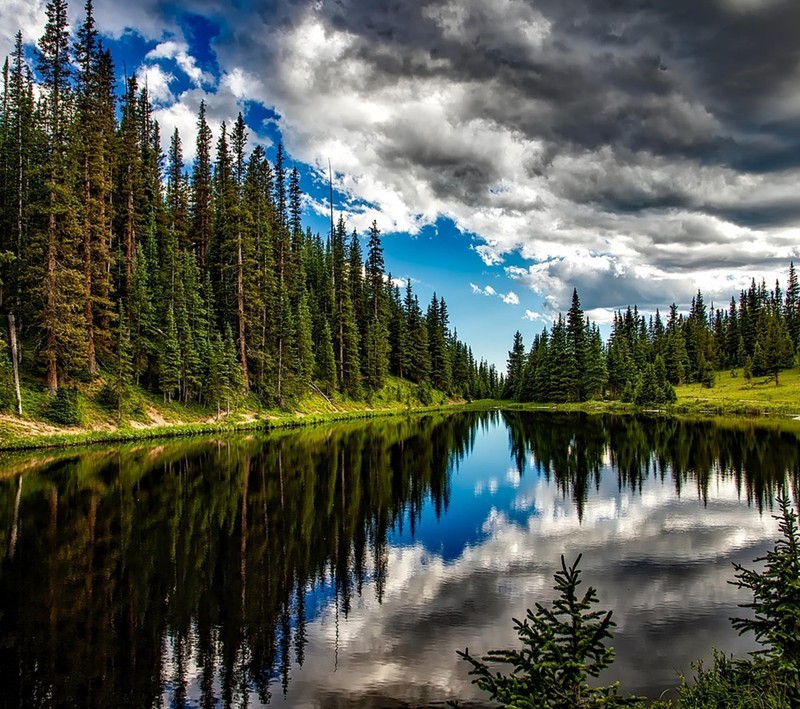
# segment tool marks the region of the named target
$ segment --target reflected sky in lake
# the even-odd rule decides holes
[[[715,648],[742,655],[755,648],[750,637],[738,637],[727,620],[748,597],[732,585],[733,562],[748,564],[772,545],[779,531],[769,505],[782,485],[795,489],[799,452],[795,435],[743,425],[691,424],[659,419],[491,412],[486,414],[438,415],[310,429],[298,432],[0,458],[0,638],[0,681],[5,690],[0,706],[165,706],[441,706],[449,699],[481,700],[455,650],[479,653],[515,643],[512,621],[538,602],[549,602],[560,556],[582,555],[583,582],[597,587],[602,607],[615,610],[617,659],[603,681],[621,680],[623,691],[657,696],[677,683],[676,673]]]
[[[310,646],[306,668],[294,667],[290,700],[300,705],[319,706],[355,697],[379,706],[390,697],[402,696],[420,704],[454,696],[480,698],[452,649],[468,647],[474,652],[511,646],[516,640],[510,619],[553,597],[553,576],[563,553],[569,561],[582,552],[583,581],[598,588],[602,607],[615,610],[617,659],[606,678],[620,680],[625,691],[656,696],[677,684],[677,671],[690,671],[689,661],[709,655],[712,647],[743,655],[755,647],[751,639],[738,637],[727,620],[748,597],[729,584],[733,562],[746,563],[765,552],[777,536],[778,522],[747,504],[733,479],[714,479],[706,504],[694,489],[678,497],[671,479],[648,478],[639,490],[620,489],[618,477],[606,456],[598,487],[590,492],[580,520],[574,502],[532,464],[522,475],[510,455],[507,429],[502,422],[478,433],[473,452],[453,473],[450,512],[437,520],[432,504],[427,505],[413,538],[408,531],[391,535],[388,556],[389,579],[380,605],[369,587],[346,620],[337,616],[334,600],[309,627]]]

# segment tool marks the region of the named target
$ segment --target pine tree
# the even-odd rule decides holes
[[[585,380],[586,372],[586,343],[584,317],[577,291],[573,289],[571,306],[567,314],[566,324],[568,355],[568,376],[571,381],[569,398],[574,401],[584,401],[587,397],[587,388]]]
[[[192,241],[196,248],[201,277],[205,278],[208,250],[212,236],[213,224],[213,197],[211,151],[212,132],[207,122],[205,101],[201,101],[199,111],[197,123],[196,156],[192,176],[192,193],[191,211],[193,227],[192,232]]]
[[[427,328],[430,354],[431,382],[434,387],[445,392],[449,392],[451,387],[452,365],[447,344],[449,319],[446,305],[443,299],[437,299],[436,293],[434,293],[426,315]]]
[[[171,303],[166,312],[166,318],[164,324],[163,339],[158,353],[159,365],[159,385],[166,402],[171,402],[175,394],[180,389],[182,374],[182,367],[180,353],[180,347],[173,307]]]
[[[117,172],[117,184],[114,198],[116,227],[115,231],[123,236],[121,247],[124,272],[120,289],[124,298],[128,298],[131,291],[135,256],[139,239],[138,235],[143,229],[142,209],[144,202],[144,183],[139,130],[139,116],[138,85],[135,77],[130,77],[122,103],[122,112],[117,141],[119,168]]]
[[[44,95],[44,125],[48,140],[48,151],[46,160],[47,194],[46,222],[39,232],[37,255],[31,259],[31,280],[38,285],[33,288],[38,305],[39,327],[42,338],[41,353],[44,359],[46,384],[51,394],[55,394],[59,385],[59,376],[86,364],[85,324],[83,320],[84,291],[82,274],[78,264],[77,243],[79,232],[76,203],[70,187],[75,155],[70,150],[69,134],[71,129],[72,91],[70,82],[72,71],[66,1],[51,0],[46,7],[47,22],[38,46],[37,63]]]
[[[26,303],[24,275],[29,269],[30,194],[34,169],[33,160],[36,131],[30,71],[25,61],[22,32],[16,34],[10,69],[5,72],[2,124],[2,157],[4,168],[0,174],[2,181],[0,206],[3,222],[0,226],[0,252],[13,254],[13,258],[7,258],[0,262],[0,277],[3,283],[0,293],[0,304],[21,316]]]
[[[756,352],[753,359],[753,372],[756,376],[767,375],[773,377],[778,386],[780,370],[792,365],[792,344],[784,322],[780,318],[773,314],[764,313],[759,324],[759,334],[756,345]]]
[[[795,352],[800,352],[800,283],[792,261],[790,265],[784,304],[784,317],[787,329],[793,344]]]
[[[236,281],[237,322],[238,326],[237,339],[243,389],[245,394],[249,393],[250,386],[248,369],[247,352],[245,289],[246,274],[245,276],[246,260],[249,264],[252,248],[247,229],[244,198],[246,161],[244,153],[247,137],[242,114],[239,113],[232,136],[233,162],[235,191]]]
[[[377,224],[374,220],[369,230],[368,253],[366,265],[366,298],[368,310],[365,341],[366,359],[366,383],[371,390],[376,391],[383,387],[389,370],[389,357],[388,306],[384,282],[385,276],[383,249]]]
[[[523,373],[525,362],[525,353],[522,334],[516,330],[513,340],[512,348],[508,353],[505,398],[517,400],[521,400],[521,390],[523,383]]]
[[[587,322],[586,335],[587,348],[584,373],[585,395],[587,399],[601,398],[605,390],[607,377],[606,357],[599,328],[595,326],[590,327]]]

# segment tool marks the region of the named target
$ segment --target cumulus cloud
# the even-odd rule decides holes
[[[170,83],[174,81],[175,78],[173,74],[164,71],[159,65],[151,64],[141,65],[136,74],[140,86],[146,86],[148,90],[148,94],[151,100],[156,104],[164,104],[174,101],[174,97],[169,87]]]
[[[632,0],[600,5],[584,0],[567,7],[556,0],[453,3],[448,0],[421,0],[398,8],[355,0],[337,4],[279,2],[258,20],[243,17],[217,45],[222,65],[259,78],[251,96],[277,107],[284,138],[291,155],[324,171],[330,156],[337,170],[337,189],[380,212],[383,231],[416,231],[444,216],[475,239],[474,252],[489,268],[500,265],[516,252],[534,268],[526,283],[556,307],[567,307],[572,285],[580,285],[586,308],[619,307],[636,298],[657,305],[690,297],[699,285],[738,282],[755,273],[772,279],[797,252],[799,209],[792,190],[800,178],[800,84],[797,80],[800,54],[792,28],[800,22],[800,6],[784,2],[702,0],[687,8],[666,4],[646,7]],[[356,207],[351,213],[356,227],[369,217]],[[595,259],[590,271],[585,254]]]
[[[145,59],[152,60],[174,60],[179,68],[185,73],[195,86],[199,86],[204,83],[208,83],[212,81],[212,77],[202,71],[199,67],[195,58],[189,52],[189,48],[186,42],[172,40],[168,40],[160,43],[146,54]]]
[[[518,305],[520,302],[519,296],[515,292],[511,291],[505,294],[497,292],[492,286],[488,285],[483,288],[473,283],[470,283],[470,287],[474,295],[475,294],[500,298],[504,303],[512,305]]]
[[[800,23],[800,5],[782,0],[698,0],[691,4],[541,0],[537,1],[419,0],[399,6],[355,0],[334,3],[288,0],[221,10],[214,0],[188,0],[185,11],[224,17],[225,27],[214,43],[221,72],[217,86],[200,69],[170,7],[160,0],[118,6],[111,0],[96,0],[100,30],[118,37],[130,27],[157,43],[146,62],[164,66],[160,79],[181,71],[195,88],[169,101],[166,80],[158,118],[185,131],[184,145],[190,153],[199,94],[240,106],[251,99],[275,107],[286,150],[324,176],[330,158],[348,223],[363,231],[375,217],[382,232],[417,232],[444,217],[469,236],[477,258],[488,268],[504,267],[512,254],[521,258],[526,272],[515,277],[553,309],[567,308],[572,287],[578,285],[585,309],[606,313],[635,301],[646,307],[666,307],[671,300],[688,302],[698,287],[726,297],[752,276],[782,279],[789,258],[800,258],[800,204],[795,195],[800,176],[800,49],[795,29]],[[0,41],[10,41],[9,23],[43,26],[43,0],[30,3],[8,0],[0,10]],[[217,124],[235,117],[235,109],[212,109]],[[309,207],[325,213],[325,206],[311,201]]]
[[[549,317],[538,312],[526,308],[523,318],[532,322],[549,322]]]
[[[24,43],[35,43],[41,35],[46,22],[45,0],[4,0],[0,5],[0,58],[10,55],[13,50],[16,33],[21,30]]]

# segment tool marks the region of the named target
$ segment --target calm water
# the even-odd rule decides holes
[[[602,606],[615,609],[617,660],[606,679],[620,679],[624,690],[656,696],[676,683],[676,672],[714,647],[744,655],[754,646],[731,630],[728,618],[748,596],[729,584],[733,562],[747,563],[770,547],[778,532],[770,505],[783,484],[793,491],[800,464],[796,437],[749,427],[734,428],[651,419],[490,412],[483,414],[439,415],[310,429],[301,432],[0,457],[0,705],[6,707],[65,707],[390,706],[443,704],[448,698],[479,699],[454,651],[468,646],[474,654],[515,642],[511,618],[552,597],[552,577],[561,556],[583,552],[584,581],[598,588]]]

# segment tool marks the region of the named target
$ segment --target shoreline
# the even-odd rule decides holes
[[[770,427],[776,424],[786,424],[800,432],[800,406],[791,411],[783,407],[755,406],[745,401],[720,403],[683,401],[664,408],[642,408],[621,401],[594,401],[575,403],[525,403],[502,400],[482,400],[471,402],[456,401],[428,406],[370,408],[305,414],[299,411],[265,415],[250,411],[236,412],[218,421],[173,422],[143,426],[124,426],[116,428],[57,428],[48,425],[48,430],[37,432],[36,427],[47,423],[38,419],[13,419],[18,424],[30,423],[29,431],[21,433],[8,433],[0,422],[0,452],[44,450],[60,447],[72,447],[97,443],[124,443],[137,441],[253,431],[265,432],[339,422],[446,411],[469,411],[502,410],[570,413],[661,416],[681,420],[707,420],[744,422]]]
[[[8,434],[0,423],[0,452],[28,451],[43,450],[62,447],[74,447],[96,443],[125,443],[145,440],[168,439],[224,433],[235,433],[251,431],[269,432],[274,430],[289,429],[346,421],[365,420],[390,416],[422,414],[465,407],[463,402],[455,402],[448,405],[380,408],[306,414],[299,412],[288,412],[282,415],[272,414],[261,416],[252,412],[234,412],[230,416],[239,420],[232,420],[227,417],[218,421],[190,422],[177,422],[134,427],[125,426],[114,429],[101,428],[89,429],[77,427],[73,430],[63,427],[58,428],[47,425],[50,430],[35,433],[33,426],[47,423],[36,419],[16,419],[21,425],[27,421],[32,424],[30,432],[21,434]]]

